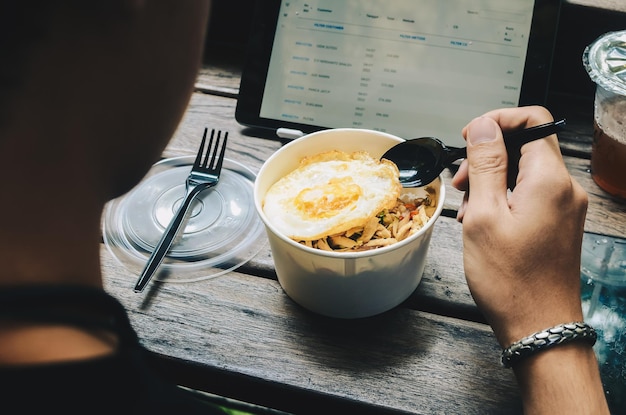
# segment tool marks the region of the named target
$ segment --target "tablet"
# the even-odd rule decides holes
[[[386,132],[408,139],[433,135],[449,145],[463,145],[461,130],[471,119],[492,109],[534,104],[545,105],[561,0],[256,0],[254,21],[239,90],[235,118],[243,126],[274,130],[279,137],[295,138],[306,133],[329,128],[363,128]]]

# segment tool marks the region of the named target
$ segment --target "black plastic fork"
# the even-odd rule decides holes
[[[206,154],[203,153],[208,130],[205,128],[201,144],[191,171],[186,180],[186,194],[183,202],[176,213],[150,257],[134,289],[135,292],[141,292],[145,287],[161,264],[178,232],[195,197],[203,191],[217,185],[221,171],[227,142],[228,132],[224,133],[222,139],[222,132],[212,129]],[[218,154],[221,143],[221,150]]]

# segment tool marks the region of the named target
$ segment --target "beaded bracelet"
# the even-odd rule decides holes
[[[501,357],[501,362],[503,366],[509,368],[522,359],[534,354],[539,351],[561,344],[579,340],[586,341],[592,346],[596,343],[597,334],[593,327],[583,322],[573,322],[571,323],[561,324],[535,333],[522,339],[503,350]]]

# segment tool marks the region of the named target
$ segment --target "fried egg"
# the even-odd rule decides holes
[[[341,233],[355,227],[362,226],[370,219],[385,209],[390,209],[395,205],[402,189],[397,166],[392,161],[375,159],[365,152],[348,153],[334,150],[303,158],[300,162],[298,168],[279,180],[270,187],[263,200],[263,210],[273,225],[283,234],[297,241],[316,240],[327,236]]]

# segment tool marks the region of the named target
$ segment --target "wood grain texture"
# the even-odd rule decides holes
[[[247,166],[256,173],[267,158],[287,141],[269,137],[264,133],[246,128],[237,123],[234,118],[236,99],[203,93],[194,93],[184,118],[173,139],[164,152],[165,157],[195,154],[204,126],[230,131],[230,139],[226,156]],[[620,237],[626,236],[626,202],[611,196],[598,187],[591,178],[590,171],[591,127],[578,117],[579,113],[572,109],[571,121],[572,129],[560,135],[561,144],[565,162],[571,175],[582,185],[589,195],[589,208],[585,227],[585,231]],[[447,196],[444,207],[453,214],[459,207],[464,194],[449,185],[455,169],[448,169],[443,172],[444,181],[447,185]]]
[[[563,2],[571,5],[602,9],[610,11],[619,12],[626,12],[626,3],[622,0],[565,0]]]
[[[253,378],[260,378],[275,384],[277,393],[283,387],[296,388],[304,393],[328,395],[328,405],[332,406],[332,398],[363,402],[383,408],[422,414],[443,413],[520,413],[521,406],[512,372],[498,366],[499,348],[488,326],[400,307],[377,317],[358,320],[335,320],[317,316],[297,306],[284,293],[276,281],[234,272],[213,280],[190,284],[153,284],[146,294],[133,293],[134,277],[128,276],[116,262],[106,259],[109,253],[103,250],[106,289],[126,306],[143,343],[154,352],[216,370],[223,370]],[[245,389],[247,384],[241,383],[237,387]]]
[[[462,225],[454,219],[464,194],[449,186],[454,170],[443,172],[448,196],[445,202],[445,214],[436,223],[422,280],[415,292],[399,307],[379,316],[358,320],[334,320],[314,315],[292,302],[282,290],[276,279],[271,252],[264,237],[258,254],[238,270],[212,280],[182,284],[153,282],[142,295],[132,290],[137,277],[122,266],[103,245],[101,255],[106,289],[126,306],[143,343],[176,371],[176,381],[220,394],[300,413],[432,413],[499,414],[521,413],[521,404],[512,373],[498,365],[499,346],[474,303],[464,278],[462,251]],[[192,95],[186,114],[162,157],[194,156],[205,127],[229,131],[230,136],[226,156],[245,165],[256,173],[267,158],[287,142],[241,126],[234,119],[239,74],[234,69],[217,67],[206,68],[200,75],[198,92]],[[570,173],[588,191],[590,203],[585,227],[586,231],[616,236],[626,236],[626,206],[624,202],[610,197],[596,186],[589,173],[590,126],[576,107],[564,106],[571,128],[560,136],[564,159]]]
[[[445,170],[443,175],[447,188],[447,196],[445,206],[447,217],[441,217],[433,235],[432,246],[422,284],[410,301],[414,308],[430,310],[444,310],[453,315],[466,313],[474,319],[480,319],[465,284],[462,265],[462,228],[454,219],[455,213],[462,200],[463,193],[449,186],[453,171]],[[282,146],[285,141],[258,137],[250,134],[233,119],[235,100],[231,98],[200,93],[194,93],[188,110],[172,141],[164,152],[164,157],[171,157],[183,155],[194,155],[204,126],[219,128],[231,132],[226,156],[247,166],[256,173],[266,158]],[[585,228],[589,232],[617,236],[626,236],[626,204],[610,197],[595,185],[589,174],[589,160],[584,158],[565,156],[565,161],[571,174],[589,193],[589,206]],[[260,253],[244,267],[247,273],[275,278],[270,248],[266,243]]]

